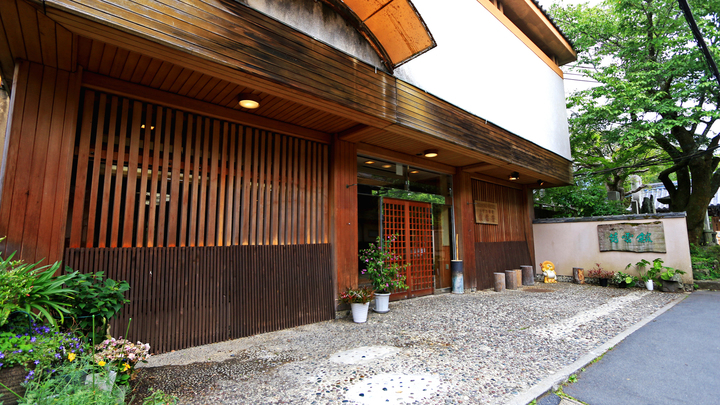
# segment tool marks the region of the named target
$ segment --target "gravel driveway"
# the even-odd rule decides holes
[[[354,324],[350,317],[154,356],[141,370],[135,398],[142,398],[151,386],[179,396],[183,404],[364,404],[387,403],[450,404],[505,404],[539,382],[683,295],[640,290],[560,283],[538,285],[500,294],[488,290],[459,295],[444,294],[392,302],[388,314],[370,313],[367,324]]]

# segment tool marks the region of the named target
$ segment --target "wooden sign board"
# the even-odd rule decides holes
[[[649,252],[666,253],[666,249],[663,224],[661,221],[644,223],[622,223],[597,226],[599,244],[601,252],[611,251],[644,252]]]
[[[486,202],[474,200],[475,220],[476,224],[489,224],[498,225],[497,204],[495,203]]]

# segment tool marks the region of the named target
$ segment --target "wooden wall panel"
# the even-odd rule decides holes
[[[520,265],[532,265],[532,261],[530,255],[527,244],[523,241],[518,241],[514,242],[479,242],[475,244],[475,255],[481,259],[477,261],[477,289],[483,289],[492,288],[494,285],[494,272],[504,272],[505,270],[520,269]]]
[[[328,146],[189,113],[87,89],[83,93],[83,111],[79,127],[74,166],[76,174],[71,195],[74,209],[68,220],[70,225],[70,247],[134,247],[227,246],[231,244],[269,245],[300,243],[328,243],[329,228],[320,216],[328,213],[328,193],[327,166]],[[299,208],[304,214],[298,227],[286,226],[286,221]],[[284,200],[286,196],[299,194],[308,198]],[[298,175],[306,181],[295,181]],[[300,239],[292,233],[303,234]]]
[[[61,259],[64,239],[67,210],[67,194],[71,175],[70,166],[72,151],[68,146],[74,143],[80,83],[79,73],[71,73],[29,62],[21,61],[16,65],[6,143],[6,151],[1,168],[2,185],[0,197],[0,234],[8,237],[0,248],[6,255],[17,250],[18,256],[31,263],[45,258],[47,263]]]
[[[526,209],[527,203],[523,190],[503,186],[472,179],[472,201],[483,201],[497,204],[498,225],[484,224],[474,224],[475,232],[475,242],[496,242],[523,241],[527,239],[526,231],[527,225],[530,220]],[[470,209],[474,215],[474,208],[471,204]]]
[[[65,252],[65,265],[84,273],[104,271],[107,277],[118,280],[127,280],[131,287],[126,296],[131,301],[111,323],[113,335],[124,334],[131,317],[128,340],[150,342],[151,350],[155,354],[333,319],[335,309],[332,283],[331,248],[329,244],[306,245],[228,246],[198,247],[113,248],[68,248]]]
[[[356,159],[357,153],[356,144],[336,139],[332,146],[331,170],[332,178],[331,193],[333,218],[333,262],[335,266],[337,280],[336,285],[339,292],[349,287],[356,288],[358,283],[358,228],[357,191],[356,187],[357,179],[357,168]],[[293,210],[293,217],[297,214]]]
[[[453,192],[456,238],[456,243],[460,246],[459,259],[463,260],[464,278],[465,288],[477,288],[476,269],[476,261],[481,259],[476,257],[475,242],[474,215],[472,209],[472,181],[469,174],[458,168],[456,173],[453,177]]]

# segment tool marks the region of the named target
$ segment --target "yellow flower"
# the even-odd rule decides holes
[[[123,365],[123,369],[122,372],[124,372],[131,368],[131,367],[128,363],[124,363]]]
[[[76,354],[74,353],[69,353],[68,355],[68,359],[71,363],[76,357]]]
[[[98,365],[102,367],[106,365],[106,362],[101,360],[101,361],[98,362]]]

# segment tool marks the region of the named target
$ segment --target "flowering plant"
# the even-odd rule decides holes
[[[98,366],[116,371],[118,375],[116,381],[119,384],[126,384],[134,374],[135,370],[135,365],[139,362],[145,363],[149,355],[150,345],[139,342],[135,344],[125,339],[121,339],[110,338],[95,346],[96,353],[94,356],[94,360]]]
[[[44,372],[52,374],[58,366],[67,361],[72,362],[78,356],[86,352],[85,344],[80,338],[68,333],[61,333],[47,326],[38,326],[33,323],[27,328],[10,328],[9,332],[0,332],[0,368],[19,366],[25,367],[29,372],[25,381],[33,380],[37,373]]]
[[[409,288],[405,283],[406,277],[401,274],[410,264],[402,264],[402,257],[394,251],[392,246],[399,236],[395,234],[387,237],[384,242],[380,236],[378,236],[375,243],[371,243],[369,248],[360,251],[360,258],[364,267],[362,274],[367,274],[373,287],[377,293],[387,293],[398,289],[405,290]]]
[[[591,278],[605,279],[609,279],[613,278],[615,274],[613,271],[609,271],[603,270],[599,263],[596,263],[596,267],[588,271],[588,277]]]
[[[339,298],[340,302],[345,303],[360,303],[364,304],[370,301],[374,298],[375,294],[372,289],[366,288],[352,289],[348,288],[347,290],[341,293]]]

